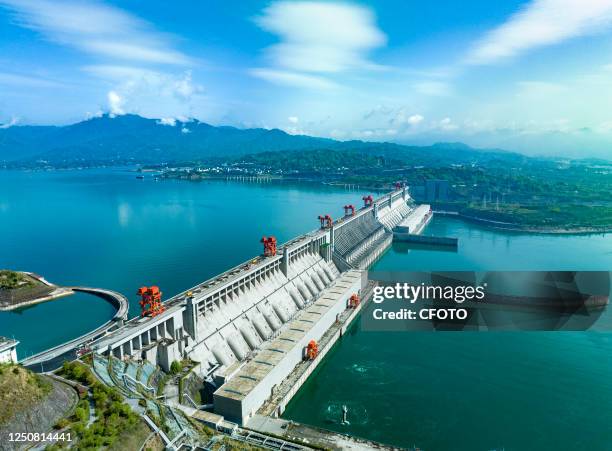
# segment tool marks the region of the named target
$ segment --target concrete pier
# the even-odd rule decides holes
[[[420,235],[426,226],[432,219],[433,215],[430,205],[422,204],[424,205],[420,205],[407,215],[393,230],[395,236],[402,234]]]
[[[402,233],[394,233],[394,240],[397,242],[403,242],[420,244],[427,245],[437,246],[458,247],[458,239],[453,237],[445,237],[429,236],[417,235]]]

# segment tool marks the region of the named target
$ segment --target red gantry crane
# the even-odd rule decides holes
[[[345,214],[345,216],[351,216],[355,214],[355,207],[351,204],[344,206]]]
[[[327,214],[325,216],[319,215],[318,218],[321,224],[321,229],[327,228],[331,228],[333,224],[333,220],[331,216]]]
[[[349,307],[351,308],[355,308],[359,305],[360,301],[359,295],[355,293],[350,297],[349,302]]]
[[[162,294],[158,286],[145,287],[140,288],[137,293],[141,298],[140,304],[141,308],[141,317],[148,316],[154,317],[166,310],[161,300]]]
[[[274,236],[268,237],[263,236],[260,242],[263,243],[264,249],[264,256],[268,257],[276,255],[277,251],[277,240]]]
[[[361,197],[364,202],[364,207],[368,207],[372,205],[373,203],[373,198],[371,194]]]

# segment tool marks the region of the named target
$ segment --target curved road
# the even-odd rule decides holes
[[[128,301],[126,297],[120,293],[112,290],[88,287],[69,287],[74,291],[88,293],[102,298],[111,303],[117,310],[113,318],[94,330],[74,339],[29,357],[23,359],[19,363],[25,367],[37,372],[51,371],[57,368],[66,360],[72,360],[76,358],[76,350],[81,346],[104,335],[115,328],[121,325],[123,321],[127,319],[128,307]]]

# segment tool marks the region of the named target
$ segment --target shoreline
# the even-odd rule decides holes
[[[568,228],[558,227],[545,227],[541,228],[533,226],[524,226],[514,223],[509,223],[485,219],[462,214],[457,212],[434,211],[435,215],[455,217],[465,221],[475,223],[491,229],[521,233],[549,235],[595,235],[612,233],[612,226],[607,228],[579,227]]]
[[[20,272],[36,280],[40,283],[54,289],[46,295],[25,301],[18,302],[14,304],[0,304],[0,312],[7,311],[12,311],[50,301],[74,294],[73,289],[58,286],[46,280],[44,277],[34,273],[26,271],[22,271]]]
[[[466,221],[476,223],[492,229],[511,232],[548,235],[583,235],[606,234],[612,233],[612,225],[605,228],[583,227],[573,227],[569,228],[559,227],[541,227],[510,223],[475,217],[456,212],[448,211],[439,211],[433,210],[435,214],[447,216],[454,216]],[[364,189],[376,192],[385,191],[385,188],[364,186],[355,184],[343,183],[330,180],[302,177],[287,177],[281,176],[268,179],[268,180],[313,183],[339,188],[346,188],[354,190]],[[236,177],[232,176],[207,176],[197,180],[191,180],[183,178],[167,178],[161,177],[160,179],[187,181],[218,180],[229,182],[238,181],[240,176]],[[251,176],[252,180],[264,179],[264,177]]]
[[[548,235],[587,235],[608,234],[612,233],[612,225],[603,228],[587,227],[542,227],[497,221],[465,215],[458,212],[433,210],[436,215],[454,216],[469,222],[475,223],[491,229],[511,232]],[[159,180],[172,180],[192,182],[209,181],[224,181],[229,182],[238,181],[240,177],[256,180],[280,181],[314,183],[338,188],[355,187],[351,189],[362,189],[377,192],[385,191],[385,188],[345,183],[318,178],[306,177],[293,177],[270,175],[253,175],[243,176],[221,175],[209,175],[201,176],[196,180],[178,177],[164,177],[160,174]],[[110,169],[117,168],[126,169],[132,173],[139,173],[133,166],[99,165],[68,168],[6,168],[0,167],[0,169],[29,172],[43,172],[97,169]],[[145,170],[147,174],[158,170]]]
[[[54,291],[45,296],[37,298],[27,301],[20,302],[16,304],[10,305],[0,305],[0,312],[12,311],[50,301],[60,298],[75,294],[74,291],[68,288],[57,287]]]

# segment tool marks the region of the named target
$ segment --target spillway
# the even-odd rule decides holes
[[[134,318],[91,345],[97,353],[151,362],[168,371],[173,361],[188,358],[199,363],[194,371],[217,387],[214,396],[214,411],[239,424],[245,424],[272,394],[272,388],[281,383],[302,360],[305,347],[310,340],[319,340],[340,318],[353,317],[345,313],[351,308],[349,300],[354,295],[361,295],[366,283],[364,271],[391,245],[394,228],[412,212],[413,205],[406,189],[399,189],[325,227],[300,236],[280,246],[275,255],[258,257],[233,268],[166,301],[164,313],[154,317]]]

